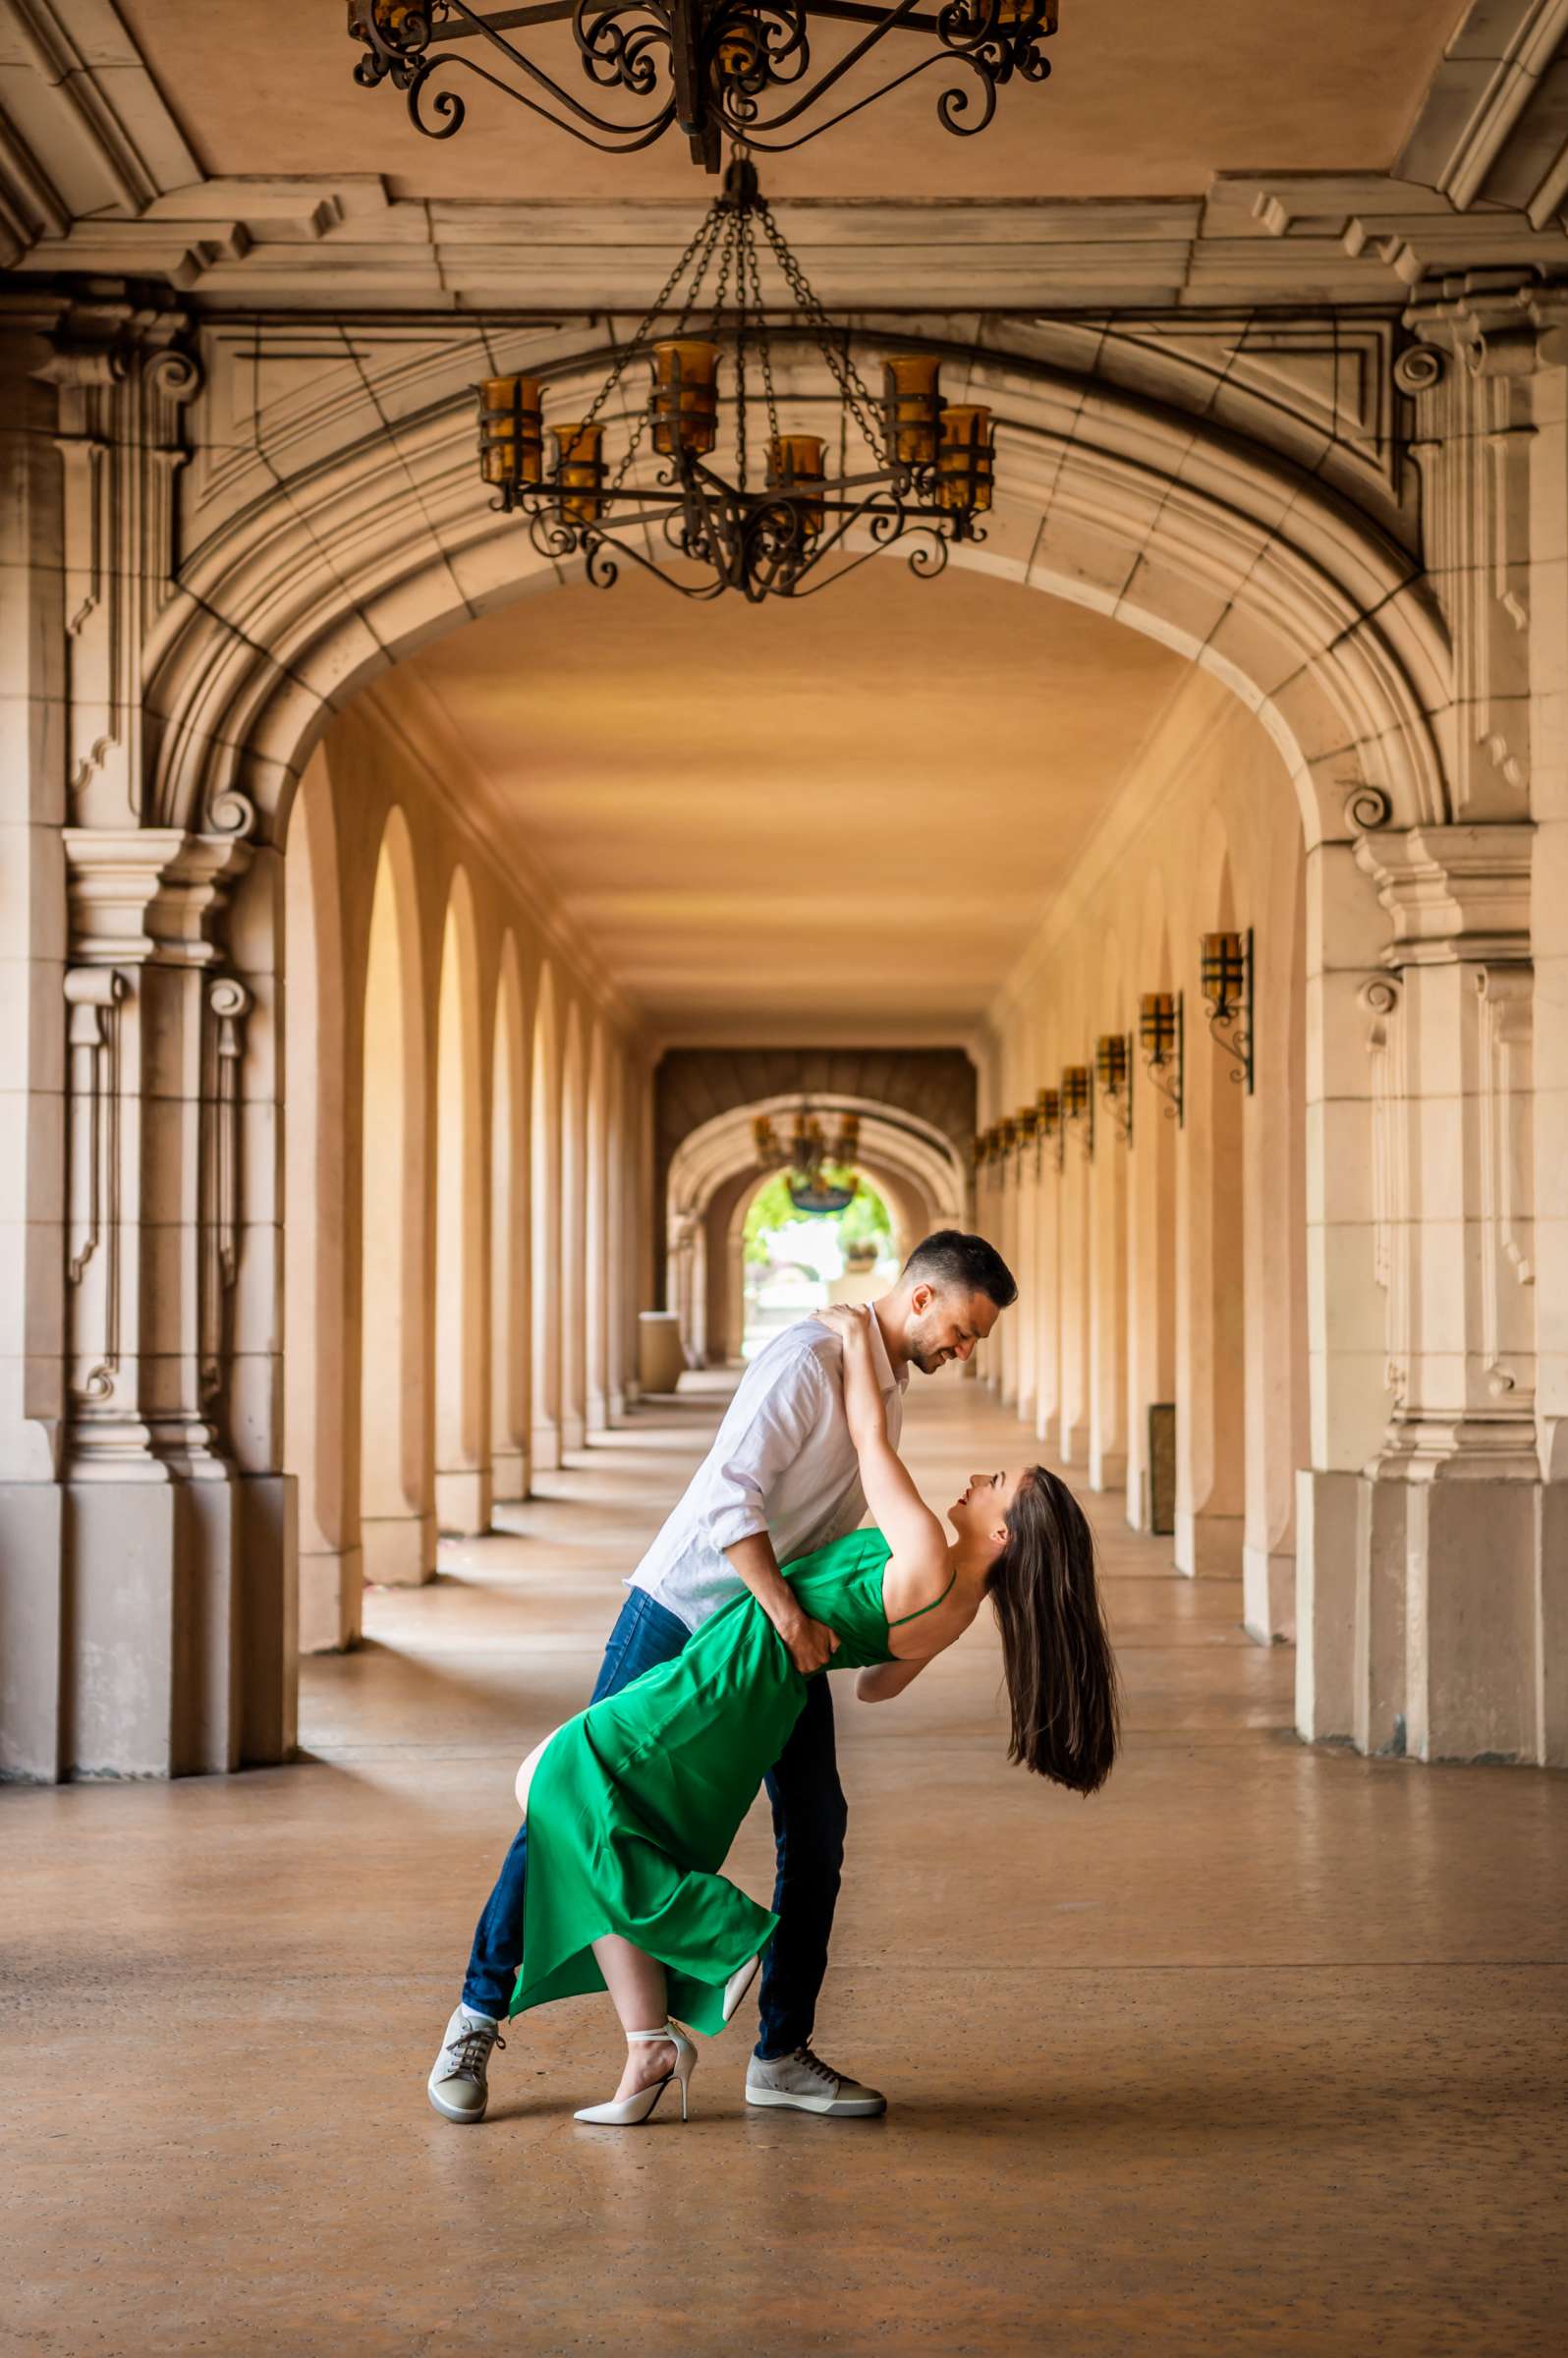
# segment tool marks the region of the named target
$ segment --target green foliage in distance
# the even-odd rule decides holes
[[[743,1259],[747,1266],[762,1266],[791,1258],[786,1231],[793,1227],[806,1230],[826,1218],[836,1223],[842,1250],[870,1241],[880,1254],[891,1254],[893,1243],[891,1220],[883,1200],[864,1173],[855,1174],[849,1166],[825,1163],[820,1167],[823,1184],[843,1187],[856,1175],[860,1179],[856,1195],[844,1211],[831,1214],[802,1214],[796,1209],[789,1192],[789,1173],[780,1169],[757,1191],[745,1219]]]

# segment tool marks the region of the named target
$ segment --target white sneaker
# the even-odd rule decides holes
[[[749,2063],[745,2101],[754,2105],[793,2108],[833,2117],[867,2117],[886,2112],[885,2095],[830,2069],[807,2046],[786,2056],[763,2061],[754,2054]]]
[[[460,2002],[449,2020],[441,2047],[427,2081],[427,2094],[433,2109],[458,2124],[482,2122],[487,2105],[487,2065],[493,2048],[506,2046],[496,2021],[471,2012]]]

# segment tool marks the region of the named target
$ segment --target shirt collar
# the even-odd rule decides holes
[[[884,1395],[896,1388],[901,1391],[907,1388],[909,1380],[909,1369],[907,1364],[902,1372],[895,1376],[878,1321],[873,1311],[869,1320],[871,1351],[878,1388]]]

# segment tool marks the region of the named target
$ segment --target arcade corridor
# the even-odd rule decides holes
[[[231,1777],[38,1790],[8,1797],[14,1972],[27,1998],[4,2018],[11,2123],[6,2240],[30,2256],[2,2345],[19,2353],[241,2352],[310,2358],[634,2350],[713,2358],[793,2353],[1219,2353],[1544,2354],[1558,2298],[1568,1908],[1560,1875],[1568,1787],[1558,1775],[1433,1768],[1301,1745],[1291,1727],[1291,1651],[1247,1642],[1237,1581],[1188,1582],[1104,1500],[1086,1498],[1100,1532],[1127,1696],[1127,1751],[1103,1795],[1086,1805],[1004,1765],[995,1640],[979,1630],[900,1703],[869,1712],[837,1695],[852,1838],[822,2035],[889,2087],[885,2120],[835,2124],[744,2108],[742,2034],[704,2043],[688,2128],[663,2108],[644,2135],[577,2128],[569,2112],[611,2081],[618,2044],[607,2005],[579,2001],[531,2018],[495,2064],[488,2123],[457,2131],[428,2111],[421,2081],[490,1866],[509,1835],[516,1760],[586,1694],[624,1573],[703,1444],[721,1377],[645,1404],[506,1515],[508,1535],[445,1544],[436,1584],[370,1595],[364,1650],[305,1664],[301,1766]],[[930,1496],[1024,1445],[1021,1428],[972,1384],[916,1382],[908,1455]],[[765,1891],[769,1846],[760,1813],[745,1832],[738,1878]]]

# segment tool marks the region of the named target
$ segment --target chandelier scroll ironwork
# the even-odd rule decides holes
[[[484,85],[600,152],[631,153],[649,147],[673,129],[687,139],[694,163],[716,173],[724,139],[742,140],[761,153],[797,148],[924,75],[949,76],[935,101],[938,122],[957,137],[974,137],[990,125],[1000,89],[1014,82],[1042,83],[1052,70],[1043,44],[1058,28],[1058,0],[539,0],[526,7],[481,7],[465,0],[348,0],[348,29],[363,48],[354,76],[363,87],[388,82],[405,96],[411,122],[427,137],[445,140],[459,133],[468,114],[464,86]],[[584,80],[596,103],[585,103],[517,37],[568,23]],[[885,43],[904,51],[918,41],[924,52],[880,81]],[[826,25],[846,29],[817,65],[811,46]],[[598,93],[620,93],[625,105],[607,113]]]
[[[556,564],[581,555],[591,584],[608,589],[627,560],[698,601],[737,590],[751,602],[812,594],[901,542],[918,578],[942,572],[951,542],[981,539],[995,480],[991,411],[942,398],[938,355],[913,351],[887,359],[880,403],[865,383],[845,333],[829,319],[761,195],[751,158],[737,153],[715,200],[588,407],[560,422],[545,420],[543,381],[531,373],[491,378],[480,389],[479,468],[499,509],[524,516],[537,553]],[[826,434],[787,430],[781,420],[771,326],[762,289],[762,253],[776,265],[795,315],[792,332],[815,345],[837,398],[838,467],[829,473]],[[624,389],[628,370],[639,361],[650,369],[646,407],[633,408]],[[761,408],[766,430],[760,481],[751,444],[754,406]],[[716,453],[728,419],[733,471],[721,472]],[[625,438],[613,471],[606,443],[612,432]],[[733,402],[723,402],[725,362],[733,375]]]

